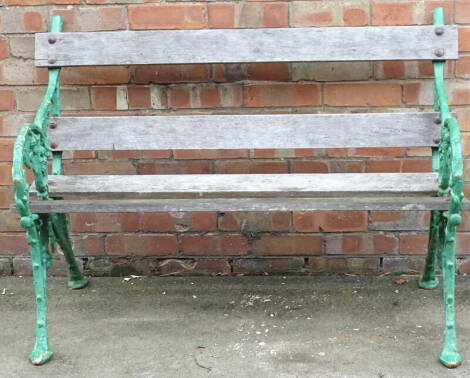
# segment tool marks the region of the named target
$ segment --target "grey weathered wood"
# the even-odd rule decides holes
[[[181,30],[54,33],[40,33],[36,34],[35,60],[37,66],[123,65],[136,64],[169,64],[202,63],[325,61],[392,60],[430,60],[436,58],[435,49],[444,49],[444,55],[439,59],[454,59],[458,58],[457,33],[457,26],[443,26],[445,33],[440,36],[436,35],[434,26],[386,26],[382,27],[350,27],[263,29]],[[52,44],[47,41],[52,34],[56,37],[56,42]]]
[[[326,196],[331,197],[397,194],[404,195],[413,195],[435,194],[437,190],[437,173],[348,173],[346,174],[235,174],[177,175],[81,175],[71,176],[59,175],[49,176],[49,190],[52,195],[68,195],[147,196],[164,198],[209,197],[237,197],[242,196],[261,197],[266,196],[285,197]]]
[[[217,198],[207,199],[123,199],[109,200],[92,200],[88,199],[78,200],[31,201],[30,208],[33,213],[100,213],[123,212],[176,212],[199,211],[258,211],[263,212],[284,211],[345,210],[365,210],[404,211],[417,210],[421,211],[430,210],[447,210],[449,205],[449,199],[441,197],[400,197],[338,198],[235,198],[221,199]],[[470,209],[470,202],[466,199],[463,204],[464,209]]]
[[[73,117],[55,118],[57,127],[49,130],[50,140],[57,150],[135,150],[168,149],[228,149],[251,148],[255,149],[272,148],[286,149],[293,148],[377,147],[414,146],[435,146],[441,128],[434,123],[437,113],[364,113],[362,114],[295,114],[273,115],[221,115],[175,116]]]

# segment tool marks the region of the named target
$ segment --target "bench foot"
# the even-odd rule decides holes
[[[462,363],[463,359],[462,355],[457,351],[455,350],[445,350],[439,355],[439,359],[442,364],[448,368],[455,368],[459,366]]]
[[[67,286],[71,289],[76,289],[74,290],[81,289],[87,286],[88,284],[89,283],[87,279],[83,278],[84,279],[74,280],[69,280]]]
[[[53,352],[49,350],[45,350],[35,349],[30,353],[29,358],[30,360],[33,365],[41,365],[45,363],[51,359],[53,355]]]
[[[68,287],[72,289],[80,289],[87,286],[88,282],[84,277],[75,259],[70,238],[69,239],[68,224],[65,214],[50,214],[51,218],[55,237],[62,250],[69,269],[69,276]]]
[[[439,282],[437,278],[436,278],[429,280],[425,280],[422,278],[418,281],[418,285],[421,289],[430,290],[437,288],[439,286]]]

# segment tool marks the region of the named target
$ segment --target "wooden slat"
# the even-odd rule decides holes
[[[349,173],[347,174],[246,174],[168,175],[125,175],[49,176],[49,191],[53,195],[129,196],[158,197],[162,198],[209,197],[238,197],[242,196],[261,197],[293,197],[326,196],[330,197],[380,195],[432,195],[436,193],[437,187],[437,173]]]
[[[285,211],[343,210],[380,210],[384,211],[437,210],[448,210],[449,203],[448,199],[441,197],[405,197],[338,198],[268,198],[206,199],[143,199],[93,200],[88,199],[78,200],[31,201],[30,208],[33,213],[100,213],[123,212],[177,212],[200,211],[258,211],[262,212]],[[468,199],[464,204],[464,208],[470,209]]]
[[[269,29],[177,30],[97,32],[59,33],[36,33],[36,66],[124,65],[135,64],[158,64],[266,62],[325,61],[390,60],[430,60],[436,58],[435,49],[444,49],[444,54],[440,59],[457,59],[457,28],[453,26],[443,26],[445,31],[443,35],[436,35],[434,26],[386,26],[384,27],[348,27]],[[55,37],[56,42],[52,44],[48,41],[51,34]]]
[[[282,149],[297,148],[385,147],[408,146],[436,146],[436,139],[439,135],[440,127],[434,123],[437,113],[368,113],[366,114],[295,114],[273,115],[225,115],[179,116],[67,117],[55,119],[57,127],[49,130],[49,136],[55,150],[139,150],[166,149],[228,149],[251,148],[255,149],[274,148]]]

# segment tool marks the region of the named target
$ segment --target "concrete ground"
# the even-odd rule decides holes
[[[416,278],[397,282],[398,277],[386,276],[378,278],[332,277],[243,277],[133,278],[127,281],[119,278],[92,278],[89,288],[79,291],[66,290],[64,278],[49,279],[49,298],[51,346],[56,355],[44,366],[34,367],[25,359],[33,343],[34,302],[30,278],[0,277],[0,377],[7,377],[315,377],[470,377],[470,360],[456,370],[448,370],[439,364],[436,357],[441,348],[442,330],[442,303],[440,290],[426,291],[416,288]],[[470,358],[470,277],[461,277],[458,283],[458,306],[459,342],[463,354]]]

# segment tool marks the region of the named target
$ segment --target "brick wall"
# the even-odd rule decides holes
[[[346,212],[110,214],[75,214],[70,217],[75,251],[89,273],[98,275],[139,273],[237,273],[337,272],[370,273],[421,270],[426,251],[429,214],[421,212]],[[17,217],[8,210],[12,197],[10,172],[14,137],[21,124],[30,120],[42,97],[47,79],[47,70],[35,68],[33,62],[33,33],[47,30],[52,14],[62,14],[65,19],[65,31],[220,28],[391,25],[427,24],[431,22],[431,10],[437,6],[445,6],[448,22],[460,24],[460,60],[448,64],[448,94],[461,123],[465,155],[470,155],[470,0],[370,1],[366,0],[282,1],[164,1],[145,4],[138,0],[0,0],[0,186],[0,274],[28,274],[27,245]],[[299,63],[69,68],[62,70],[64,114],[102,114],[221,113],[395,111],[429,110],[432,102],[432,67],[430,62],[357,62],[353,63]],[[71,174],[253,173],[324,172],[414,172],[430,170],[429,148],[363,149],[227,151],[80,152],[65,156],[65,172]],[[461,274],[470,270],[465,258],[470,252],[470,215],[465,213],[458,241]],[[65,265],[59,258],[53,269],[53,274],[63,274]],[[466,159],[467,177],[470,177],[470,160]]]

